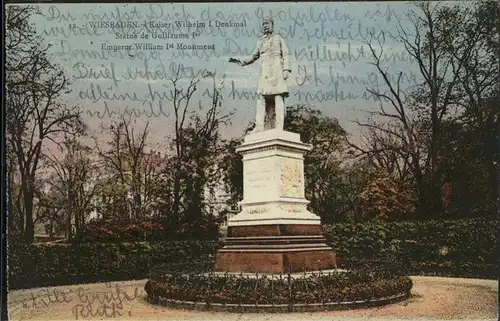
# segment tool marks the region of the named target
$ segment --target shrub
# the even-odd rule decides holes
[[[350,271],[341,273],[325,274],[319,274],[297,278],[282,276],[265,276],[248,277],[233,275],[221,275],[199,274],[195,275],[177,274],[169,274],[157,279],[152,279],[148,281],[145,287],[149,299],[156,301],[161,298],[186,302],[198,302],[226,304],[240,304],[261,305],[265,304],[280,305],[362,301],[366,301],[398,295],[410,294],[413,282],[407,277],[398,274],[382,275],[358,271]]]
[[[381,171],[381,172],[376,173],[374,179],[367,185],[359,196],[365,216],[372,217],[376,217],[382,219],[395,219],[400,217],[407,213],[412,213],[415,209],[415,201],[409,185],[385,172]]]
[[[49,243],[26,245],[19,244],[10,251],[8,261],[9,287],[16,288],[83,283],[106,281],[138,279],[147,278],[151,267],[161,263],[183,261],[203,257],[215,253],[216,249],[220,246],[219,242],[185,242],[151,243],[107,243],[67,244]]]
[[[109,219],[105,220],[95,220],[89,223],[85,228],[81,236],[74,240],[78,242],[100,243],[121,242],[130,242],[147,241],[156,242],[164,239],[163,227],[161,223],[152,221],[153,222],[148,222],[129,220],[124,220]]]
[[[354,224],[342,223],[324,226],[325,235],[334,248],[341,257],[362,258],[403,262],[415,267],[420,266],[432,266],[438,269],[451,269],[457,275],[474,270],[479,273],[482,268],[485,272],[484,276],[491,277],[497,275],[496,269],[492,268],[498,264],[497,247],[497,232],[498,220],[476,219],[413,222],[415,221],[382,223],[372,222]]]
[[[406,222],[350,224],[333,224],[324,227],[325,235],[341,259],[348,258],[359,258],[397,262],[402,262],[415,274],[424,273],[459,276],[469,276],[494,278],[498,276],[497,238],[496,237],[498,220],[472,219],[455,221]],[[89,243],[69,244],[47,243],[29,245],[22,243],[22,237],[13,235],[9,240],[8,266],[9,284],[10,288],[69,284],[102,281],[122,280],[146,278],[152,266],[168,262],[184,262],[190,258],[198,258],[213,255],[222,244],[217,241],[189,241],[144,243]]]
[[[118,243],[125,242],[144,242],[146,241],[153,242],[187,240],[205,240],[210,241],[219,239],[219,220],[209,215],[205,215],[195,220],[182,219],[175,227],[167,218],[157,218],[149,221],[139,220],[133,220],[126,218],[110,218],[94,220],[87,225],[80,236],[74,240],[75,242],[102,243],[114,242]]]

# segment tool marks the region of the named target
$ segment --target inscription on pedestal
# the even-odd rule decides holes
[[[278,208],[284,211],[292,213],[298,213],[306,211],[306,209],[304,205],[293,205],[287,204],[289,205],[281,204],[277,206],[279,207]]]
[[[245,186],[248,190],[248,191],[252,190],[267,189],[270,185],[270,183],[273,179],[273,169],[268,162],[261,160],[256,161],[250,161],[245,164],[244,169],[244,174]]]
[[[249,208],[248,211],[249,214],[261,214],[267,212],[267,208],[263,206],[256,206]]]
[[[288,197],[299,198],[304,197],[303,176],[302,174],[303,170],[303,165],[302,160],[289,158],[282,159],[281,174],[281,180],[280,193],[282,197]]]

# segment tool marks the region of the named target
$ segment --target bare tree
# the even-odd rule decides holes
[[[479,140],[487,173],[488,191],[490,203],[494,208],[498,208],[498,188],[497,163],[498,155],[496,134],[499,112],[498,104],[499,94],[499,79],[498,75],[499,51],[499,10],[498,1],[481,1],[475,4],[475,9],[465,23],[461,24],[459,33],[454,34],[447,39],[445,53],[450,57],[453,72],[457,75],[457,86],[454,92],[457,104],[463,109],[459,120],[470,128],[474,128],[475,136]],[[461,69],[461,57],[466,49],[460,45],[465,42],[474,42],[475,48],[464,62]]]
[[[108,148],[101,148],[101,142],[96,139],[96,147],[104,168],[109,175],[103,179],[111,183],[115,178],[128,194],[121,196],[128,197],[124,202],[128,203],[130,209],[129,218],[136,219],[144,218],[147,213],[151,212],[151,206],[156,201],[158,196],[156,192],[156,181],[161,163],[161,156],[156,151],[148,152],[147,149],[149,141],[149,121],[145,124],[144,129],[137,131],[136,125],[132,122],[131,117],[127,118],[123,115],[120,120],[112,123],[109,127],[103,128],[111,135],[111,139],[108,143]],[[131,195],[131,199],[127,200],[129,195]]]
[[[201,207],[202,200],[196,197],[202,197],[203,191],[209,181],[217,181],[217,175],[216,158],[222,155],[221,151],[219,131],[220,125],[229,122],[231,113],[222,113],[222,98],[220,90],[212,74],[206,73],[190,79],[187,87],[181,89],[181,69],[178,69],[176,74],[171,79],[173,95],[174,123],[175,136],[172,142],[173,155],[170,159],[169,175],[173,187],[171,191],[172,201],[168,210],[170,227],[175,232],[180,221],[180,214],[188,209],[189,205]],[[198,108],[193,108],[192,99],[202,79],[213,79],[213,86],[208,90],[210,98],[210,105],[206,108],[199,102]],[[205,110],[205,114],[200,116],[199,111]],[[183,207],[182,200],[188,200]],[[201,203],[196,205],[193,203]]]
[[[16,232],[18,233],[23,231],[24,225],[24,216],[20,214],[23,212],[21,200],[20,195],[20,182],[19,171],[17,167],[17,161],[15,155],[11,152],[6,153],[7,165],[7,196],[9,220],[8,221],[9,231]]]
[[[77,136],[68,134],[61,146],[60,151],[64,156],[47,155],[46,162],[52,173],[49,180],[47,181],[50,188],[49,194],[42,198],[39,207],[45,207],[44,215],[37,215],[36,220],[50,220],[48,221],[60,220],[63,216],[64,222],[57,222],[66,227],[66,234],[69,239],[80,236],[85,226],[86,221],[94,208],[94,198],[101,187],[97,180],[97,164],[95,158],[92,160],[92,151],[90,147],[86,146],[79,141]],[[73,235],[73,223],[76,235]]]
[[[178,83],[180,79],[180,69],[178,69],[178,74],[173,76],[171,80],[174,94],[173,105],[175,120],[175,138],[173,142],[175,149],[173,180],[173,198],[172,207],[170,211],[174,224],[178,221],[178,217],[180,208],[181,196],[181,183],[185,172],[183,169],[183,163],[185,152],[185,147],[186,143],[183,134],[184,129],[189,119],[188,110],[189,112],[189,106],[192,96],[196,90],[197,85],[201,80],[196,78],[191,79],[189,84],[185,90],[179,89]]]
[[[33,243],[34,236],[33,200],[35,188],[34,184],[42,153],[43,144],[50,140],[58,145],[58,137],[65,132],[84,131],[84,125],[81,120],[79,108],[67,106],[62,99],[64,94],[68,93],[68,82],[62,70],[49,61],[47,53],[48,46],[44,45],[42,39],[36,35],[35,31],[29,22],[30,16],[38,11],[32,6],[7,6],[6,19],[6,102],[7,108],[6,123],[7,141],[11,147],[8,152],[15,154],[21,179],[20,188],[23,205],[22,222],[25,240]]]
[[[380,49],[376,49],[371,43],[367,43],[374,59],[371,63],[382,77],[386,91],[379,88],[367,88],[368,92],[381,100],[379,111],[372,112],[375,121],[357,123],[368,130],[368,146],[362,148],[351,143],[361,153],[382,161],[403,175],[409,169],[417,187],[420,218],[424,218],[440,209],[441,170],[438,146],[440,142],[443,121],[452,114],[451,108],[457,105],[455,92],[459,79],[459,75],[465,67],[467,62],[477,49],[478,36],[457,38],[454,36],[460,32],[460,26],[466,22],[469,16],[469,8],[434,5],[429,2],[419,2],[406,15],[406,20],[410,22],[411,31],[399,21],[398,38],[407,52],[416,61],[423,83],[409,95],[402,89],[400,82],[403,72],[399,72],[395,80],[386,66],[382,64],[383,38],[378,38]],[[461,49],[453,56],[447,54],[450,36],[456,38],[455,45]],[[385,125],[381,124],[377,119],[385,120]]]
[[[420,153],[422,149],[417,143],[421,143],[418,139],[418,135],[413,134],[413,141],[417,147],[412,149],[415,145],[409,145],[409,135],[399,123],[394,121],[378,121],[374,118],[371,118],[367,121],[362,122],[358,120],[355,122],[364,129],[361,134],[361,144],[348,143],[351,148],[351,154],[354,154],[354,158],[362,156],[370,167],[377,171],[382,170],[399,179],[405,181],[412,180],[413,167],[411,161],[421,159]],[[417,162],[416,166],[420,166]]]

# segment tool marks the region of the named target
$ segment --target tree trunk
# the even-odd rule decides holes
[[[470,178],[468,174],[462,173],[458,184],[459,196],[459,212],[460,218],[467,218],[471,216],[471,210],[472,206],[471,193],[469,184],[470,182]]]
[[[492,113],[488,120],[488,128],[492,129],[487,131],[492,134],[490,135],[487,134],[483,136],[486,140],[485,145],[485,158],[488,176],[488,192],[489,196],[488,203],[489,207],[488,210],[488,214],[493,214],[496,210],[498,206],[499,188],[498,176],[500,175],[498,161],[498,151],[497,147],[500,149],[499,137],[500,133],[500,123],[497,119],[497,123],[496,125]]]
[[[134,193],[133,197],[134,201],[134,211],[135,219],[139,219],[143,218],[143,213],[141,213],[141,211],[142,205],[140,192],[139,192],[137,187],[135,188],[134,189]]]
[[[168,221],[169,225],[168,230],[172,232],[167,236],[172,239],[176,233],[178,229],[177,228],[179,219],[180,197],[180,191],[181,187],[179,173],[180,169],[177,169],[177,171],[174,175],[174,182],[173,201],[171,210],[169,214],[170,218]]]
[[[67,222],[66,220],[67,228],[67,235],[68,239],[72,239],[74,235],[72,227],[72,224],[73,216],[75,216],[75,222],[76,220],[76,213],[75,209],[76,205],[76,198],[74,192],[74,188],[72,184],[70,184],[68,188],[68,205],[66,213],[67,215]]]
[[[67,215],[66,221],[67,237],[68,239],[72,239],[73,237],[72,229],[72,225],[71,223],[72,219],[71,210],[68,210]]]
[[[19,222],[18,231],[21,233],[25,231],[25,216],[26,216],[25,212],[22,208],[21,192],[19,192],[16,198],[17,209],[16,211],[19,217]],[[24,200],[24,195],[23,198]]]
[[[13,231],[14,229],[14,218],[15,218],[13,210],[14,209],[13,202],[13,197],[12,193],[13,185],[12,168],[8,168],[8,188],[7,193],[8,191],[7,198],[8,205],[7,209],[9,214],[8,223],[8,227],[9,231]]]
[[[24,193],[25,212],[26,224],[24,233],[24,237],[25,241],[29,244],[33,243],[35,239],[34,234],[34,230],[33,207],[33,191],[26,188]]]
[[[77,239],[78,239],[81,233],[82,225],[83,225],[82,222],[83,215],[82,215],[80,207],[78,205],[75,210],[75,233],[74,238]]]

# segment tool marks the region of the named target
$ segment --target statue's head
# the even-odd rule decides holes
[[[273,32],[274,22],[272,18],[264,18],[262,22],[263,32],[265,34],[270,34]]]

